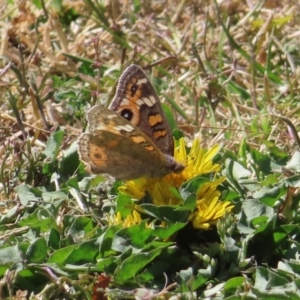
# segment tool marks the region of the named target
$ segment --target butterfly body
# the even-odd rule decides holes
[[[172,172],[180,172],[184,167],[173,158],[173,139],[157,95],[152,85],[149,81],[145,73],[136,65],[131,65],[124,72],[120,78],[115,97],[109,109],[99,106],[92,107],[87,113],[87,118],[89,126],[89,131],[81,135],[78,142],[80,159],[89,165],[92,172],[96,174],[106,173],[118,179],[128,180],[144,176],[151,177],[161,177]]]

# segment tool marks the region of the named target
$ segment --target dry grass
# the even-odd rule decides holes
[[[249,1],[245,4],[238,1],[220,1],[218,8],[213,1],[184,1],[158,1],[133,4],[129,2],[108,1],[102,6],[90,1],[64,1],[62,7],[47,6],[44,10],[24,1],[3,6],[1,49],[2,60],[1,85],[1,118],[3,128],[1,154],[5,155],[4,147],[22,137],[21,125],[14,116],[9,100],[15,103],[25,129],[33,139],[32,143],[41,142],[41,147],[47,137],[44,131],[58,125],[72,125],[71,132],[76,134],[81,129],[82,113],[75,119],[73,113],[78,107],[69,107],[68,98],[57,99],[58,89],[53,87],[53,74],[73,83],[68,86],[62,86],[63,92],[70,89],[81,94],[82,89],[87,92],[79,106],[95,102],[104,102],[110,98],[122,64],[137,63],[146,68],[157,66],[151,69],[162,100],[169,102],[177,116],[178,123],[188,136],[202,135],[206,145],[226,140],[227,147],[236,148],[243,137],[259,147],[262,136],[273,139],[283,146],[288,143],[289,138],[276,119],[270,119],[267,106],[274,106],[283,115],[290,117],[298,113],[297,106],[298,76],[297,61],[299,30],[299,4],[295,1]],[[95,76],[80,71],[81,59],[94,61]],[[79,18],[65,26],[61,23],[73,15]],[[252,130],[254,115],[257,119],[258,133]],[[229,29],[230,41],[224,31],[221,22]],[[265,72],[255,66],[254,61],[266,68]],[[237,85],[241,92],[233,91],[232,85]],[[271,80],[270,71],[279,81]],[[93,100],[88,99],[89,92],[93,95]]]
[[[0,98],[1,110],[0,161],[2,165],[14,167],[19,151],[25,151],[25,141],[30,141],[31,151],[37,153],[42,151],[51,131],[58,125],[65,126],[70,135],[65,144],[66,149],[81,131],[86,107],[95,103],[107,103],[113,94],[113,89],[118,78],[120,69],[133,62],[151,70],[154,82],[162,101],[168,102],[176,116],[179,127],[188,138],[201,137],[205,147],[222,142],[229,149],[237,152],[242,138],[261,151],[266,151],[263,141],[272,141],[280,148],[289,151],[294,148],[295,140],[288,131],[285,122],[271,113],[270,108],[288,119],[297,127],[299,112],[298,106],[299,96],[299,25],[300,9],[298,1],[248,1],[244,3],[237,1],[220,1],[218,7],[214,1],[167,1],[125,2],[111,1],[101,4],[87,1],[64,1],[61,7],[48,5],[39,8],[30,2],[23,1],[2,6],[1,30],[1,91]],[[11,181],[11,171],[6,170],[1,180]]]
[[[51,133],[60,125],[67,132],[61,150],[68,150],[85,127],[85,110],[96,103],[107,105],[113,96],[115,86],[121,70],[131,63],[139,64],[149,73],[161,99],[171,107],[180,129],[188,139],[200,138],[203,146],[209,147],[216,143],[222,143],[228,156],[241,152],[241,141],[246,140],[248,145],[262,152],[267,152],[274,145],[288,154],[293,153],[300,145],[297,133],[300,111],[299,107],[300,17],[300,5],[298,0],[234,1],[229,0],[177,1],[118,1],[66,0],[61,2],[13,1],[1,6],[0,91],[0,198],[9,204],[5,209],[16,206],[21,210],[14,188],[21,183],[35,187],[44,185],[40,155],[45,150]],[[58,160],[65,152],[59,151]]]

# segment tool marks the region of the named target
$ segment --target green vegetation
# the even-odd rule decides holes
[[[299,116],[300,7],[297,1],[288,0],[280,1],[130,1],[102,0],[16,1],[10,0],[1,9],[0,126],[0,299],[300,299],[299,223],[300,141],[297,133]],[[105,176],[89,174],[79,160],[76,141],[80,133],[86,129],[86,110],[96,104],[108,105],[113,96],[118,78],[124,68],[132,63],[142,66],[148,74],[162,101],[176,140],[176,158],[186,165],[185,173],[176,177],[168,176],[162,179],[140,179],[128,182],[116,181]]]

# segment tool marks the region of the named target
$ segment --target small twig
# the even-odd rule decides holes
[[[298,145],[299,149],[300,147],[300,139],[297,130],[294,125],[289,119],[282,116],[277,113],[270,107],[268,109],[271,114],[276,117],[279,118],[287,124],[290,129],[292,136],[296,141]]]
[[[48,20],[49,17],[48,12],[46,8],[44,0],[41,0],[41,3],[44,14],[47,20]]]
[[[4,68],[0,70],[0,78],[7,73],[10,69],[12,65],[12,62],[9,62]]]
[[[35,102],[37,105],[37,107],[39,111],[40,116],[42,120],[45,129],[46,128],[48,131],[50,128],[50,127],[47,122],[44,113],[43,108],[39,94],[38,89],[35,82],[32,79],[31,82],[31,88],[29,88],[30,95],[35,98]]]
[[[29,64],[33,58],[36,53],[40,40],[40,35],[37,28],[37,21],[35,24],[35,30],[37,35],[36,37],[36,41],[33,49],[30,55],[27,60],[27,64]]]
[[[171,55],[166,57],[156,61],[152,63],[147,66],[144,67],[145,70],[150,69],[155,66],[158,65],[164,64],[166,62],[170,60],[173,60],[177,62],[178,60],[176,56]]]
[[[203,64],[199,54],[198,52],[195,44],[193,44],[192,47],[193,53],[197,60],[198,64],[199,71],[203,73],[206,77],[207,75],[207,73],[205,68]]]
[[[27,136],[23,123],[20,116],[19,111],[17,107],[16,102],[13,96],[10,91],[8,91],[9,95],[8,100],[16,118],[19,125],[21,129],[24,141],[25,139],[26,141]]]

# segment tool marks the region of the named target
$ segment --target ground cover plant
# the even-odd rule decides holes
[[[299,124],[299,66],[300,6],[298,1],[188,1],[89,1],[10,1],[1,7],[0,136],[0,299],[296,299],[300,298],[299,227],[300,139],[297,131]],[[121,181],[88,172],[77,153],[77,138],[86,129],[86,111],[95,104],[108,105],[113,97],[117,81],[124,68],[132,63],[140,65],[147,73],[159,96],[173,132],[175,143],[175,158],[186,166],[182,173],[157,179],[141,178],[131,181]]]

